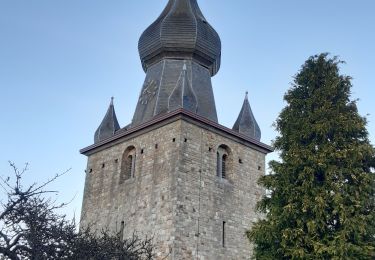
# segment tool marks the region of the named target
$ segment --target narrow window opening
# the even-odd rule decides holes
[[[118,159],[115,159],[115,163],[118,163]]]
[[[258,166],[258,167],[259,172],[262,168],[261,166]]]
[[[141,149],[141,154],[145,153],[144,152],[144,149]]]
[[[217,176],[220,177],[220,176],[221,168],[220,170],[221,166],[220,159],[220,155],[218,151],[217,153]]]
[[[212,147],[209,147],[209,152],[213,151],[212,150]]]
[[[242,159],[239,159],[239,163],[242,164],[243,163]]]
[[[221,172],[221,176],[224,180],[226,177],[226,166],[227,156],[225,153],[222,157],[222,162],[221,160],[222,164]]]
[[[128,166],[126,174],[126,179],[130,179],[132,177],[133,165],[133,155],[129,155],[127,159],[127,166]]]
[[[131,177],[134,178],[135,176],[134,171],[135,173],[135,154],[134,157],[132,161],[132,162]]]
[[[176,138],[172,138],[174,139],[171,141],[175,142],[176,140]]]
[[[123,240],[124,232],[125,222],[123,221],[121,221],[121,223],[119,235],[120,239]]]
[[[102,167],[103,168],[105,168],[105,164],[103,162]]]
[[[225,231],[226,223],[227,222],[223,221],[222,230],[222,246],[225,247],[225,241],[226,243],[225,238]]]
[[[184,140],[185,144],[188,140],[186,137]]]
[[[93,171],[92,167],[89,171],[89,173],[92,173]]]
[[[155,144],[155,149],[158,149],[158,144]]]

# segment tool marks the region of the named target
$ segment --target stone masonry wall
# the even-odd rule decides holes
[[[244,233],[250,226],[252,221],[259,217],[255,212],[255,204],[263,194],[263,189],[256,184],[258,178],[264,173],[265,163],[265,155],[240,143],[186,121],[179,120],[89,156],[82,212],[82,225],[93,224],[96,229],[107,228],[114,231],[119,231],[121,221],[125,222],[124,234],[130,234],[135,230],[143,234],[154,235],[157,243],[159,260],[168,255],[167,259],[249,259],[251,255],[251,247]],[[130,146],[136,147],[136,160],[135,177],[119,184],[122,153]],[[220,145],[226,145],[229,152],[227,178],[222,179],[216,175],[216,151]],[[223,247],[223,222],[225,222],[225,244]]]
[[[81,225],[92,225],[96,230],[107,229],[119,232],[121,227],[121,221],[125,222],[124,234],[129,236],[135,231],[139,232],[141,236],[146,235],[150,236],[154,235],[157,242],[160,258],[169,254],[173,238],[173,214],[172,207],[176,189],[173,184],[178,162],[178,143],[173,141],[179,134],[181,121],[168,125],[89,156],[81,217]],[[122,155],[129,146],[134,146],[136,150],[135,177],[120,183],[120,172]]]
[[[252,222],[259,217],[255,212],[255,205],[264,193],[263,189],[257,185],[258,178],[264,174],[265,162],[265,155],[253,149],[207,130],[186,122],[182,122],[182,136],[188,140],[181,148],[179,169],[176,175],[178,188],[177,201],[174,206],[176,215],[175,252],[175,259],[251,259],[251,247],[245,235]],[[217,150],[220,145],[227,145],[229,152],[229,157],[227,175],[226,179],[218,178],[216,172]],[[225,221],[225,244],[223,247],[223,223]]]

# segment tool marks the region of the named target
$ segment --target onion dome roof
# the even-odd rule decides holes
[[[179,59],[192,59],[210,70],[212,76],[216,74],[220,68],[221,52],[221,42],[218,34],[205,19],[198,5],[197,0],[169,0],[167,6],[157,20],[146,29],[140,38],[138,46],[142,65],[145,71],[152,65],[164,58]]]

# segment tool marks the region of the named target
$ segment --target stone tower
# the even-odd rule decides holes
[[[142,35],[139,41],[139,53],[146,76],[131,124],[123,128],[119,126],[112,101],[102,122],[95,133],[94,144],[81,150],[88,158],[86,178],[81,218],[81,225],[91,224],[97,229],[107,228],[115,232],[122,232],[125,236],[135,231],[141,234],[154,235],[159,259],[248,259],[251,254],[251,246],[244,234],[256,217],[255,204],[265,192],[257,184],[257,180],[265,171],[265,155],[272,151],[271,147],[260,142],[260,130],[251,110],[247,94],[237,120],[231,129],[218,124],[211,79],[220,69],[221,45],[219,36],[204,17],[195,0],[170,0],[160,16]]]

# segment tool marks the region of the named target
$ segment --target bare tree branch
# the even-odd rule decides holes
[[[7,194],[7,202],[0,202],[0,259],[23,260],[65,259],[72,260],[120,259],[135,260],[152,259],[154,256],[153,238],[148,238],[142,239],[134,232],[129,239],[124,239],[118,234],[113,235],[109,230],[104,230],[98,235],[92,233],[89,227],[79,233],[74,217],[72,220],[66,220],[65,216],[56,213],[56,210],[66,207],[67,203],[62,203],[58,204],[56,200],[45,196],[51,193],[56,193],[56,191],[46,190],[48,185],[70,171],[70,169],[49,179],[40,185],[36,183],[23,187],[22,179],[28,168],[28,164],[20,171],[13,162],[9,162],[13,172],[14,178],[6,178],[0,177],[0,184]]]

